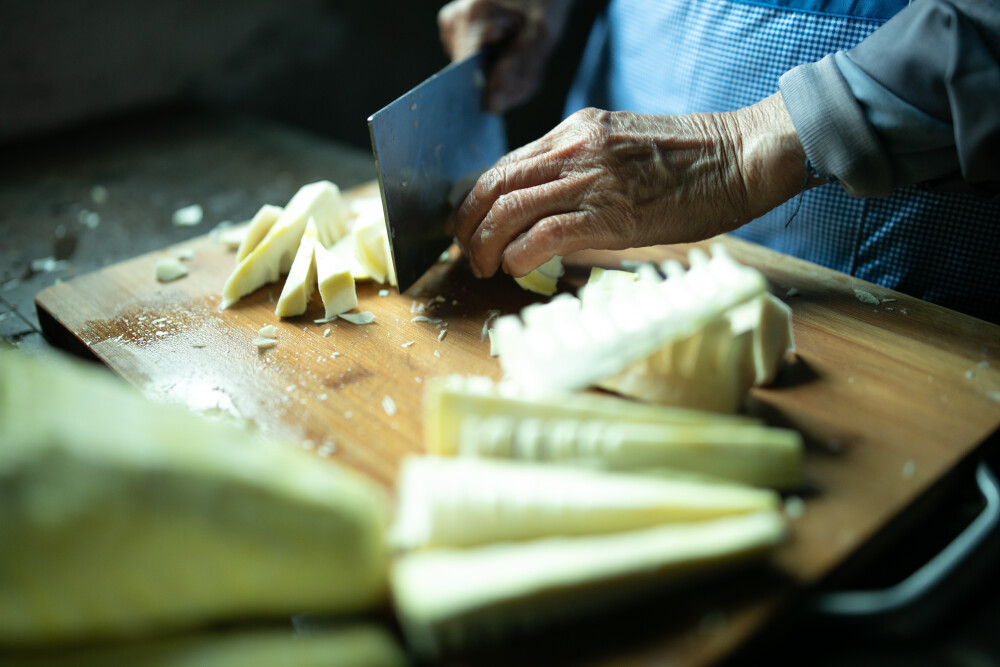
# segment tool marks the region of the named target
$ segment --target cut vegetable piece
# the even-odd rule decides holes
[[[370,280],[372,276],[359,262],[354,252],[355,238],[353,232],[338,241],[332,246],[328,250],[337,257],[338,263],[349,270],[354,280]]]
[[[767,293],[757,299],[733,309],[728,315],[734,334],[752,331],[752,344],[748,346],[745,363],[748,368],[747,372],[756,386],[767,385],[773,382],[786,353],[794,350],[794,345],[790,307],[772,294]]]
[[[644,359],[639,360],[611,376],[597,382],[600,387],[648,402],[731,413],[739,408],[750,385],[772,382],[791,339],[790,310],[773,296],[765,293],[718,316],[687,337],[669,342]],[[588,283],[581,291],[582,308],[614,310],[617,301],[634,293],[637,297],[646,286],[635,283],[637,278],[625,272],[612,272],[594,268]],[[676,279],[683,277],[684,273],[678,262],[664,264],[664,271]],[[648,283],[660,280],[651,267],[644,266],[646,273],[637,279]],[[705,265],[705,257],[691,263]],[[526,310],[522,317],[530,325]]]
[[[161,282],[169,282],[186,276],[190,273],[188,269],[177,257],[165,257],[157,260],[154,267],[154,275],[155,279]]]
[[[198,204],[194,204],[177,210],[173,213],[172,220],[173,224],[177,226],[194,226],[200,224],[203,219],[203,207]]]
[[[253,250],[240,261],[224,285],[222,307],[229,307],[240,298],[254,291],[265,284],[279,280],[280,275],[290,270],[309,217],[316,219],[318,238],[324,241],[324,234],[347,233],[346,216],[339,191],[334,184],[324,181],[302,187],[283,210],[279,218]]]
[[[457,547],[557,536],[600,534],[644,528],[668,522],[686,522],[777,509],[781,498],[774,492],[740,485],[648,477],[553,465],[474,459],[411,457],[404,462],[399,476],[397,521],[392,530],[393,543],[400,548]]]
[[[384,283],[391,278],[391,249],[389,243],[384,218],[380,215],[361,216],[354,222],[353,235],[355,239],[354,252],[359,264],[371,275],[372,279],[380,283]],[[390,284],[396,284],[391,279]]]
[[[553,256],[552,258],[523,277],[515,278],[515,282],[524,289],[546,296],[550,296],[555,293],[558,279],[564,272],[561,256]]]
[[[485,340],[490,330],[490,323],[498,317],[501,313],[501,311],[496,309],[491,309],[487,311],[487,315],[482,327],[480,340]]]
[[[340,257],[316,243],[315,250],[315,257],[319,289],[325,310],[325,317],[329,318],[346,312],[356,307],[358,302],[354,277],[349,267],[342,262]]]
[[[363,311],[359,313],[342,313],[338,315],[338,317],[356,325],[366,325],[375,321],[376,317],[371,311]]]
[[[777,510],[747,515],[598,536],[557,538],[522,543],[500,544],[469,549],[447,549],[410,552],[395,561],[391,576],[396,608],[408,641],[420,655],[431,656],[492,641],[503,641],[512,633],[538,627],[555,619],[571,617],[648,593],[652,587],[689,581],[765,553],[783,540],[787,529]]]
[[[0,520],[0,643],[9,644],[130,635],[230,618],[312,612],[346,613],[372,608],[385,600],[387,556],[382,538],[387,516],[386,498],[372,482],[336,465],[321,465],[293,443],[271,443],[230,424],[202,419],[180,408],[151,403],[105,373],[63,359],[46,361],[4,352],[0,356]]]
[[[224,285],[222,307],[227,308],[239,299],[266,284],[277,281],[281,275],[290,269],[306,224],[306,220],[290,220],[286,223],[279,219],[258,246],[238,264]]]
[[[706,324],[688,337],[668,343],[649,356],[632,364],[623,370],[596,383],[600,387],[650,403],[726,413],[737,412],[753,380],[752,330],[734,337],[729,319],[720,316]]]
[[[382,199],[380,195],[374,195],[370,196],[356,197],[350,200],[349,209],[354,218],[381,217],[384,219],[384,211]]]
[[[631,286],[638,278],[636,273],[628,271],[605,269],[598,267],[593,267],[587,282],[581,290],[579,294],[583,307],[591,307],[598,303],[604,304],[613,299],[615,294],[624,286]]]
[[[315,291],[317,282],[317,271],[315,259],[315,249],[317,245],[317,231],[314,219],[309,218],[295,257],[275,309],[275,314],[280,317],[292,317],[304,314],[310,298]]]
[[[258,211],[247,227],[238,247],[235,258],[237,262],[241,261],[258,246],[261,241],[280,217],[283,208],[271,205],[264,205]]]
[[[249,222],[237,224],[229,222],[225,222],[218,225],[210,231],[209,235],[214,241],[234,250],[238,249],[245,237],[249,226]]]
[[[350,227],[347,209],[338,186],[328,181],[319,181],[302,187],[285,207],[285,212],[292,216],[301,216],[307,219],[311,217],[315,220],[318,241],[327,248],[349,233]]]
[[[649,356],[669,342],[686,338],[730,309],[764,293],[767,283],[760,271],[735,263],[720,245],[715,247],[712,260],[692,253],[690,270],[674,278],[662,280],[657,277],[641,278],[627,288],[615,290],[614,298],[593,307],[583,307],[580,302],[573,309],[565,298],[533,308],[558,308],[561,316],[555,326],[556,318],[536,316],[534,324],[526,318],[500,318],[496,324],[499,336],[499,357],[504,371],[523,391],[541,393],[562,390],[580,389],[623,370],[632,364]]]
[[[501,416],[485,417],[467,416],[460,421],[459,455],[555,462],[614,470],[632,470],[667,468],[759,486],[781,489],[795,488],[801,485],[803,449],[802,438],[796,431],[760,426],[699,424],[677,425],[635,423],[589,419],[519,419]]]
[[[605,394],[589,393],[560,393],[527,397],[513,385],[497,384],[487,377],[466,377],[452,375],[429,379],[423,396],[425,443],[428,452],[445,455],[456,455],[460,449],[462,422],[468,416],[483,418],[498,416],[520,420],[531,419],[588,419],[622,423],[641,423],[671,425],[757,425],[761,421],[742,416],[726,416],[706,412],[644,404]]]

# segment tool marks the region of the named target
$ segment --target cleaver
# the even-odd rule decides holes
[[[464,60],[453,63],[368,118],[368,124],[398,289],[401,294],[416,282],[439,258],[454,240],[444,230],[445,221],[480,175],[508,151],[503,116],[486,112],[483,106],[488,57],[485,50]]]

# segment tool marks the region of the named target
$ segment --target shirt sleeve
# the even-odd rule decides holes
[[[840,182],[848,193],[857,197],[886,196],[896,187],[917,183],[938,190],[970,192],[996,200],[1000,195],[1000,110],[1000,0],[916,0],[851,51],[833,54],[815,63],[795,67],[780,78],[782,95],[811,164],[821,176]]]

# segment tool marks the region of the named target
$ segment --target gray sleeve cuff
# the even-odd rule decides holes
[[[892,170],[889,158],[875,131],[836,64],[832,54],[817,62],[798,66],[781,76],[779,85],[784,101],[810,163],[823,178],[840,182],[849,195],[860,198],[887,196],[893,188]]]

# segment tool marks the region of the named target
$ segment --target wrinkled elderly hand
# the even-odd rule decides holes
[[[586,109],[576,113],[540,139],[508,154],[485,172],[448,222],[468,256],[474,274],[489,277],[501,266],[509,275],[522,276],[552,257],[583,249],[617,249],[701,240],[736,228],[795,195],[803,184],[805,155],[779,94],[733,113],[660,116]]]
[[[572,0],[453,0],[438,12],[438,21],[441,39],[452,61],[459,60],[474,54],[486,45],[504,44],[490,71],[487,85],[487,106],[492,112],[501,113],[527,100],[537,89],[541,82],[545,65],[564,28]]]

